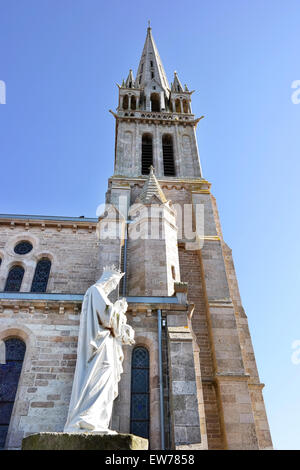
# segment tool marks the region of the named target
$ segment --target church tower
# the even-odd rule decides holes
[[[200,120],[192,113],[191,100],[193,91],[181,83],[176,71],[170,85],[149,26],[136,76],[132,70],[118,87],[118,106],[113,113],[116,128],[114,173],[109,179],[104,210],[99,218],[0,214],[0,449],[20,449],[23,437],[40,432],[62,432],[66,423],[76,363],[81,307],[85,292],[100,276],[104,266],[114,264],[125,272],[119,291],[111,295],[126,297],[128,305],[127,321],[135,330],[135,345],[124,347],[123,373],[119,385],[119,394],[114,403],[111,428],[123,433],[132,433],[149,439],[150,449],[271,449],[272,444],[262,392],[263,386],[259,378],[246,315],[241,302],[231,251],[223,238],[216,202],[211,192],[211,184],[203,176],[200,164],[196,136],[196,127]]]
[[[111,261],[117,263],[126,272],[120,295],[126,295],[129,305],[128,318],[136,333],[136,348],[125,351],[125,368],[120,387],[120,395],[114,407],[113,425],[122,432],[132,432],[149,438],[151,448],[196,449],[271,449],[272,443],[262,393],[262,388],[257,369],[246,315],[242,306],[230,248],[226,244],[223,238],[215,199],[211,193],[211,184],[203,177],[199,157],[196,136],[196,127],[201,118],[196,118],[191,109],[191,97],[193,92],[181,84],[178,74],[174,72],[173,83],[169,83],[149,26],[136,76],[130,68],[127,79],[118,85],[119,93],[118,106],[113,114],[116,124],[114,175],[109,179],[106,199],[107,211],[98,221],[99,270]],[[114,218],[114,213],[118,232],[113,242],[107,235],[107,228]]]

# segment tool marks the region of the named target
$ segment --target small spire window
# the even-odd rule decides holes
[[[136,97],[134,96],[132,96],[131,101],[131,110],[136,110]]]
[[[183,100],[183,112],[185,113],[189,113],[189,106],[187,100]]]
[[[128,95],[125,95],[123,99],[123,108],[124,110],[128,109]]]
[[[152,93],[150,98],[151,102],[151,111],[155,112],[159,112],[160,110],[160,95],[157,93]]]

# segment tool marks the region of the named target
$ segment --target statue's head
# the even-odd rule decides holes
[[[124,275],[125,273],[120,272],[114,265],[110,266],[105,266],[103,269],[103,273],[101,277],[96,283],[96,284],[100,284],[106,295],[109,295],[118,285],[121,279]]]

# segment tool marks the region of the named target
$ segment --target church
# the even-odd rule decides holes
[[[200,164],[195,128],[201,120],[193,114],[191,104],[193,91],[181,83],[176,71],[170,85],[149,25],[136,76],[131,69],[127,78],[118,87],[118,107],[112,113],[115,124],[115,158],[113,175],[109,178],[104,208],[98,218],[0,214],[0,449],[20,449],[23,438],[34,433],[63,431],[67,417],[77,356],[77,343],[83,294],[100,277],[104,267],[113,265],[125,273],[115,297],[126,297],[128,322],[135,331],[135,345],[124,347],[123,373],[119,385],[119,394],[114,403],[111,428],[122,433],[130,433],[149,439],[149,449],[198,450],[242,450],[273,449],[262,391],[246,315],[242,305],[231,250],[223,239],[216,202],[211,192],[211,183],[204,178]]]

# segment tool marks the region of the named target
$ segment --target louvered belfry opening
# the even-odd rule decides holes
[[[150,172],[150,168],[153,164],[153,152],[152,139],[152,135],[150,134],[144,134],[142,137],[142,175],[148,175]]]
[[[163,154],[164,176],[176,176],[174,160],[173,149],[173,145],[172,136],[167,134],[162,136],[162,140]]]

